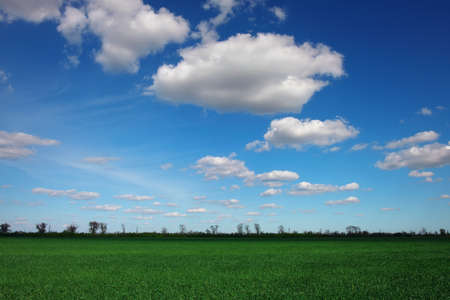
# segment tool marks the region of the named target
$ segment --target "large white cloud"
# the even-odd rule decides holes
[[[5,131],[0,131],[0,159],[15,159],[25,157],[30,155],[34,153],[34,151],[26,147],[31,145],[46,146],[51,146],[58,145],[60,141],[49,139],[43,139],[39,137],[24,133],[20,132],[16,133],[9,133]]]
[[[416,134],[410,137],[399,139],[401,140],[393,141],[389,142],[385,147],[385,148],[390,149],[394,149],[399,148],[410,145],[434,141],[438,139],[439,138],[439,134],[433,131],[422,131],[424,132],[419,132]]]
[[[268,130],[264,136],[265,141],[272,145],[279,148],[288,147],[294,148],[299,150],[308,145],[327,146],[343,141],[347,139],[356,137],[359,133],[359,131],[342,119],[328,120],[323,121],[319,120],[302,119],[302,120],[290,117],[279,119],[272,120]]]
[[[33,189],[32,188],[32,192],[36,194],[45,194],[52,197],[64,197],[62,196],[68,197],[75,200],[90,200],[95,199],[100,197],[100,194],[96,192],[80,191],[74,190],[76,189],[62,190],[57,190],[38,187]]]
[[[15,20],[20,19],[31,22],[38,23],[45,21],[46,20],[57,19],[61,16],[60,9],[61,5],[63,4],[63,0],[0,0],[0,22],[2,18],[2,14],[6,20],[10,22]]]
[[[355,183],[355,182],[340,186],[333,185],[319,184],[315,184],[304,181],[294,185],[288,193],[292,195],[298,195],[302,196],[305,195],[309,195],[325,193],[341,191],[353,191],[359,189],[359,184]]]
[[[438,143],[423,145],[422,147],[416,146],[396,152],[389,153],[383,161],[379,161],[376,163],[376,167],[387,170],[399,169],[400,168],[407,167],[411,169],[419,169],[437,167],[441,167],[450,164],[450,143],[446,145]]]
[[[202,174],[208,179],[212,179],[216,180],[221,178],[230,177],[236,177],[242,179],[248,179],[254,177],[254,172],[249,170],[246,166],[244,162],[236,159],[233,159],[234,155],[230,155],[229,157],[224,157],[206,156],[198,160],[192,168],[197,169],[198,173]]]
[[[321,44],[314,46],[308,43],[296,45],[293,37],[285,35],[259,33],[256,37],[249,34],[239,34],[222,41],[216,41],[187,48],[180,51],[182,59],[177,65],[162,65],[153,76],[153,85],[148,88],[148,93],[155,93],[159,98],[176,103],[188,103],[224,112],[237,111],[245,111],[257,114],[269,114],[285,112],[300,112],[304,104],[309,101],[313,94],[326,85],[327,81],[318,78],[324,76],[339,77],[344,74],[342,55]]]

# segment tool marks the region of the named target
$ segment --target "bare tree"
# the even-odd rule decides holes
[[[237,225],[237,234],[242,235],[243,235],[244,231],[244,225],[241,223]]]
[[[257,235],[260,235],[261,231],[261,227],[260,224],[256,224],[258,223],[254,224],[255,231]]]
[[[36,228],[39,234],[40,232],[41,234],[46,232],[47,226],[47,224],[43,222],[39,224],[36,224]]]
[[[167,228],[166,227],[162,227],[161,232],[163,234],[167,234],[168,232]]]
[[[185,234],[186,232],[186,226],[182,224],[180,224],[179,227],[179,233],[181,234]]]
[[[444,236],[445,234],[446,236],[446,230],[442,228],[440,230],[440,235]]]
[[[347,234],[357,234],[361,232],[361,229],[357,226],[356,226],[351,225],[346,227]]]
[[[105,234],[107,230],[107,224],[105,223],[99,223],[100,230],[101,234]]]
[[[95,221],[91,221],[90,223],[89,221],[89,232],[92,234],[96,234],[99,228],[99,223]]]
[[[212,234],[217,234],[218,232],[219,225],[211,225],[210,228]]]
[[[10,224],[6,223],[4,223],[0,225],[0,232],[3,233],[8,233],[9,231],[10,226],[11,228]]]
[[[285,232],[284,226],[282,225],[281,224],[278,228],[278,234],[284,234]]]
[[[78,228],[78,225],[74,224],[70,224],[72,225],[68,225],[66,228],[66,232],[74,234],[74,232],[75,234]]]
[[[245,225],[245,231],[248,236],[251,232],[250,227],[247,223],[247,225]]]

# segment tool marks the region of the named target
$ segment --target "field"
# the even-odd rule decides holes
[[[442,240],[389,239],[381,240],[203,240],[102,239],[96,238],[63,239],[45,238],[0,238],[0,299],[257,299],[442,299],[450,299],[450,241]]]

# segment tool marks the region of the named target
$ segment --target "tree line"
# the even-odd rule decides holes
[[[236,226],[236,232],[224,233],[219,232],[219,225],[211,225],[204,231],[188,231],[184,224],[179,224],[177,232],[169,232],[166,227],[162,227],[161,231],[159,232],[127,232],[124,224],[121,225],[122,232],[107,233],[108,227],[106,223],[91,221],[88,224],[88,233],[78,232],[79,226],[76,224],[67,225],[62,232],[52,232],[49,225],[45,221],[35,225],[36,233],[29,233],[17,231],[11,232],[11,225],[7,223],[0,224],[0,233],[6,235],[31,235],[35,234],[42,235],[47,234],[67,236],[81,235],[83,236],[87,235],[132,236],[157,236],[200,237],[208,236],[231,237],[299,237],[303,236],[310,237],[332,237],[353,236],[358,237],[403,236],[407,237],[414,236],[450,236],[450,232],[442,228],[438,231],[430,232],[423,228],[418,232],[413,231],[405,232],[405,231],[393,233],[379,232],[369,232],[361,229],[360,227],[352,225],[347,226],[345,232],[322,230],[317,232],[307,231],[300,232],[295,230],[291,231],[289,228],[287,231],[283,225],[278,226],[277,232],[263,232],[260,224],[245,224],[241,223]]]

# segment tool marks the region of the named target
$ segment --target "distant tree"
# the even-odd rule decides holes
[[[46,232],[47,226],[47,224],[43,222],[39,224],[36,224],[36,228],[39,234],[40,232],[41,234]]]
[[[217,234],[218,232],[219,225],[211,225],[210,228],[212,234]]]
[[[284,226],[282,225],[281,224],[278,228],[278,234],[284,234],[285,232]]]
[[[101,234],[105,234],[107,231],[107,224],[105,223],[99,223],[100,230]]]
[[[186,232],[186,226],[182,224],[180,224],[179,227],[179,233],[181,234],[185,234]]]
[[[260,224],[254,224],[255,231],[257,235],[260,235],[261,231],[261,228]]]
[[[123,224],[121,224],[122,232],[122,234],[125,234],[126,232],[125,225]]]
[[[357,234],[361,232],[361,229],[357,226],[356,226],[351,225],[346,227],[347,234]]]
[[[96,234],[99,228],[99,223],[95,221],[91,221],[90,223],[89,221],[89,232],[92,234]]]
[[[244,225],[241,223],[237,225],[237,234],[242,235],[243,235],[244,231]]]
[[[208,227],[205,231],[205,233],[209,235],[210,234],[212,233],[210,229]]]
[[[6,223],[0,224],[0,232],[3,233],[8,233],[9,231],[10,226],[11,228],[10,224],[9,224],[5,222]]]
[[[426,227],[425,229],[424,227],[420,230],[419,234],[422,235],[426,235],[427,233]]]
[[[167,234],[168,232],[167,228],[166,227],[162,227],[161,232],[163,234]]]
[[[442,228],[440,230],[440,235],[446,235],[446,230]]]
[[[77,229],[78,229],[78,225],[74,224],[69,225],[67,226],[65,231],[69,233],[73,233],[72,234],[76,233]]]
[[[250,227],[247,223],[247,225],[245,225],[245,231],[248,236],[251,232]]]

